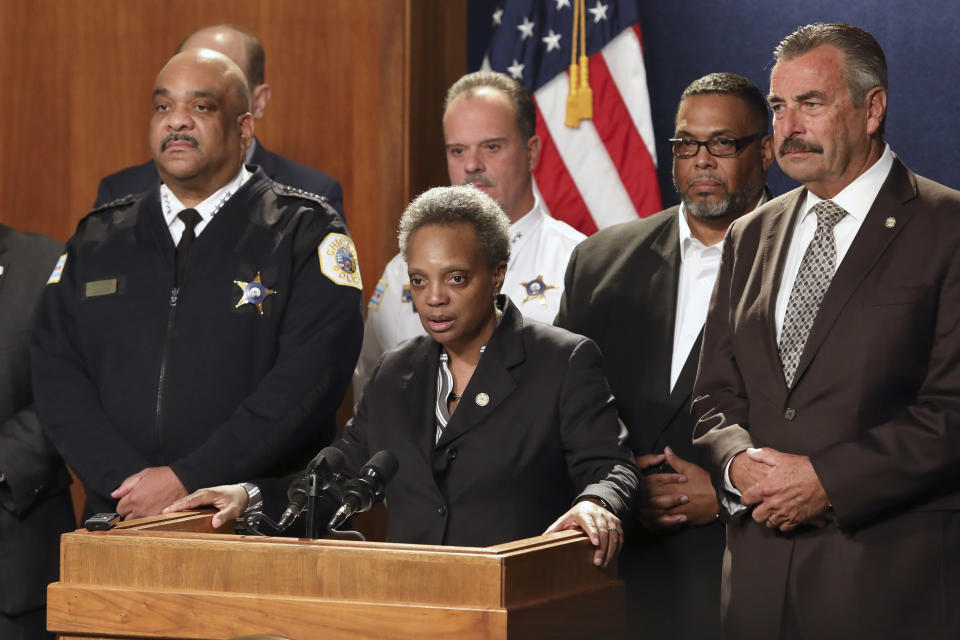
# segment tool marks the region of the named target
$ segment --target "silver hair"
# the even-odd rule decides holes
[[[411,202],[402,215],[399,224],[398,240],[401,253],[406,260],[410,237],[416,230],[428,225],[449,225],[467,222],[473,226],[488,266],[492,268],[510,259],[510,221],[496,201],[475,187],[469,186],[434,187],[421,194]]]
[[[861,108],[869,91],[876,87],[888,88],[888,74],[886,61],[882,48],[876,39],[864,29],[844,23],[815,23],[800,27],[794,32],[783,39],[776,47],[773,54],[776,61],[789,60],[799,57],[823,45],[831,45],[842,53],[844,60],[844,75],[854,105]],[[883,134],[886,117],[885,113],[878,134]]]

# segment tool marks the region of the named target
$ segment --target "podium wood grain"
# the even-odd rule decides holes
[[[225,639],[254,634],[270,634],[302,640],[310,638],[588,638],[616,632],[623,625],[623,591],[613,572],[592,566],[593,549],[583,534],[568,532],[485,548],[452,547],[331,540],[316,541],[231,535],[213,533],[208,513],[155,517],[127,523],[109,532],[78,531],[61,537],[61,580],[48,590],[48,627],[62,638],[136,638]]]

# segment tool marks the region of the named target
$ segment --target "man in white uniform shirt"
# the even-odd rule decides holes
[[[766,171],[773,160],[767,108],[762,92],[747,79],[730,73],[714,73],[694,81],[682,94],[676,117],[673,176],[682,204],[641,220],[602,230],[578,246],[570,260],[557,325],[596,340],[604,355],[604,371],[630,435],[630,445],[644,474],[648,501],[640,515],[642,525],[631,532],[621,557],[621,576],[626,580],[631,628],[658,638],[717,638],[720,624],[720,566],[724,544],[714,486],[694,454],[690,437],[695,422],[688,412],[700,348],[700,337],[720,263],[721,242],[728,225],[769,198],[765,188]]]
[[[464,76],[451,86],[446,96],[443,123],[447,163],[451,184],[473,184],[497,201],[511,220],[512,247],[502,292],[508,295],[527,318],[552,323],[557,313],[563,290],[563,275],[572,250],[585,236],[568,225],[549,216],[534,191],[531,171],[536,164],[540,150],[540,141],[535,132],[536,114],[534,103],[525,89],[509,76],[494,72],[479,71]],[[354,377],[354,398],[358,401],[363,387],[383,353],[404,341],[425,333],[411,299],[406,265],[399,253],[388,264],[368,304],[363,346]]]

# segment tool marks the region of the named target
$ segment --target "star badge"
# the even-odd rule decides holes
[[[261,278],[261,273],[258,271],[252,282],[244,282],[235,280],[234,282],[242,291],[242,296],[234,308],[238,308],[247,304],[252,304],[256,306],[260,315],[263,315],[263,305],[264,301],[268,296],[276,294],[278,292],[263,285]]]
[[[519,283],[524,288],[526,294],[521,304],[525,303],[531,300],[538,300],[543,307],[547,307],[545,295],[548,290],[557,288],[556,286],[547,284],[544,282],[542,274],[538,274],[538,277],[532,281]]]

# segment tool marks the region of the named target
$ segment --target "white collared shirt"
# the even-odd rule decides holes
[[[686,218],[685,206],[681,204],[678,214],[679,231],[680,265],[678,277],[678,284],[669,390],[672,391],[704,324],[719,268],[722,252],[722,241],[708,246],[693,236]],[[767,198],[764,192],[754,209],[763,204]]]
[[[508,295],[524,316],[548,323],[552,323],[558,311],[563,289],[566,267],[573,249],[586,237],[568,225],[547,215],[538,196],[531,210],[510,226],[512,245],[504,282],[501,292]],[[367,306],[363,345],[354,376],[354,398],[358,400],[362,390],[382,354],[406,340],[426,334],[411,301],[407,265],[399,253],[387,265]]]
[[[240,170],[232,180],[212,194],[193,208],[201,215],[201,220],[195,228],[195,235],[198,237],[222,206],[252,176],[243,165]],[[178,216],[179,212],[187,208],[166,185],[162,183],[160,190],[161,208],[175,246],[179,243],[185,226]]]
[[[836,267],[840,265],[875,200],[893,165],[893,153],[887,144],[884,152],[874,164],[830,200],[845,210],[847,214],[836,225],[833,231],[837,254]],[[779,344],[787,304],[797,276],[804,253],[815,235],[818,219],[811,209],[823,200],[807,190],[805,202],[801,205],[803,213],[797,218],[777,295],[775,313],[776,335]]]

